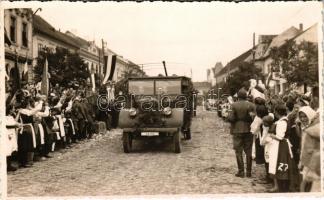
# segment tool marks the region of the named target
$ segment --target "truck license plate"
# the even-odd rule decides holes
[[[159,132],[141,132],[141,136],[159,136]]]

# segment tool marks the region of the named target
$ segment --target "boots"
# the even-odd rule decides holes
[[[240,177],[243,178],[244,176],[244,163],[242,153],[240,154],[236,153],[236,157],[238,169],[238,173],[235,174],[236,177]]]
[[[35,152],[27,152],[27,162],[25,166],[26,167],[31,167],[33,165],[34,153]]]
[[[252,156],[248,156],[247,154],[246,159],[246,164],[247,162],[246,171],[246,177],[251,177],[252,163]]]
[[[7,157],[7,171],[16,171],[17,169],[17,167],[13,166],[11,162],[11,158],[9,157]]]

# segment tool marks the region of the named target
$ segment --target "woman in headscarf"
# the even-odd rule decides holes
[[[262,126],[262,119],[263,117],[268,115],[268,110],[265,104],[265,100],[263,98],[259,97],[257,98],[255,98],[254,101],[256,108],[256,115],[251,125],[251,132],[254,136],[253,145],[253,149],[255,149],[255,151],[252,151],[252,157],[255,157],[256,164],[265,164],[264,149],[264,148],[261,144],[261,140],[263,131]],[[267,167],[265,167],[265,168],[267,172]]]
[[[303,178],[302,179],[301,188],[300,188],[302,192],[318,192],[322,191],[320,187],[321,183],[320,177],[321,179],[320,156],[320,133],[319,114],[314,111],[310,106],[301,107],[298,113],[298,117],[300,121],[300,129],[302,134],[301,136],[302,140],[301,151],[300,166],[299,166],[302,171]]]
[[[288,124],[287,113],[287,109],[284,104],[280,104],[275,107],[275,116],[278,120],[275,123],[272,131],[269,130],[269,133],[274,133],[269,135],[273,140],[271,141],[271,145],[269,153],[269,172],[272,176],[274,180],[275,186],[273,190],[270,190],[270,192],[287,192],[291,191],[292,192],[296,191],[297,186],[298,182],[297,177],[298,179],[298,174],[297,167],[293,159],[293,155],[291,149],[291,145],[288,138],[287,129]]]
[[[33,125],[34,121],[33,117],[36,113],[40,111],[40,109],[34,107],[34,102],[32,98],[30,97],[26,97],[23,101],[20,106],[21,106],[16,117],[16,119],[20,119],[20,120],[23,124],[23,128],[18,135],[18,152],[20,161],[20,165],[23,167],[31,167],[33,164],[34,153],[36,146],[36,137]]]

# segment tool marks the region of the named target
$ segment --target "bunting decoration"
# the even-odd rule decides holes
[[[18,65],[18,58],[16,53],[15,66],[13,70],[14,70],[14,79],[13,83],[15,92],[20,89],[21,89],[21,84],[20,73]]]
[[[273,72],[271,68],[270,74],[269,72],[267,79],[266,77],[266,87],[269,88],[270,81],[272,78],[272,76]]]
[[[92,86],[92,91],[95,92],[95,70],[93,66],[91,66],[90,75]]]
[[[112,80],[113,78],[114,73],[115,69],[117,56],[115,55],[111,55],[107,56],[104,56],[104,62],[106,70],[105,76],[103,81],[103,85],[104,83],[105,85],[108,80]]]

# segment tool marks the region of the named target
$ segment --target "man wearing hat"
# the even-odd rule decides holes
[[[253,136],[250,131],[250,126],[252,122],[255,111],[255,107],[253,103],[247,101],[247,91],[243,88],[237,93],[238,101],[232,104],[232,110],[229,115],[228,119],[231,124],[231,133],[233,136],[233,148],[235,151],[238,168],[238,173],[235,174],[235,176],[243,178],[245,175],[244,170],[243,149],[245,153],[247,165],[246,170],[246,176],[251,178],[252,158],[252,152]]]

